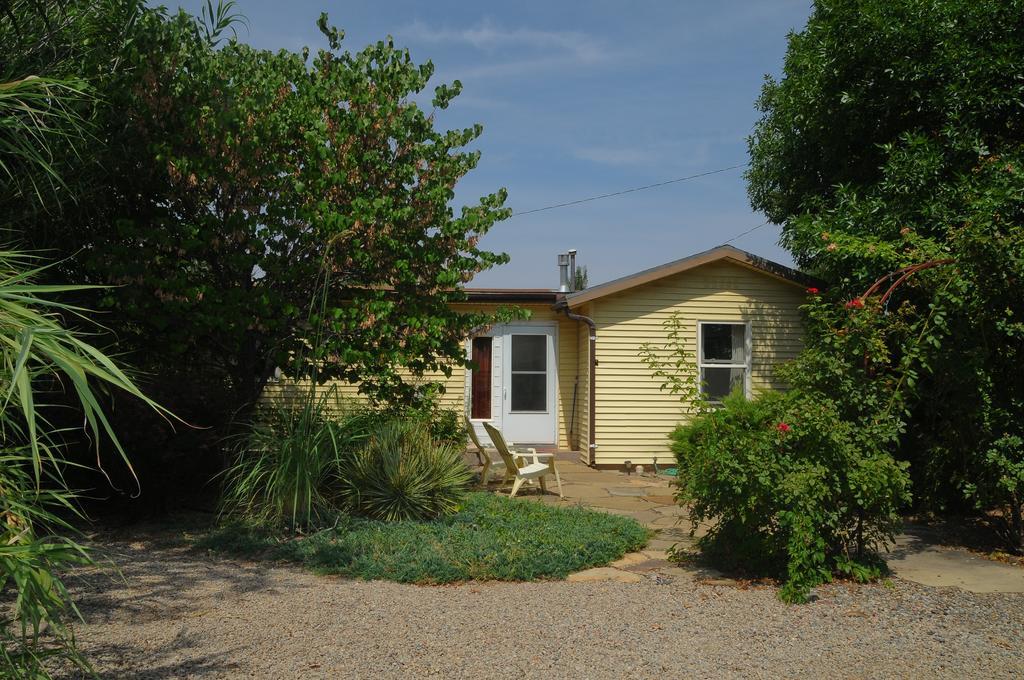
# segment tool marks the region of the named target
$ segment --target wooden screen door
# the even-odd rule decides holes
[[[491,420],[492,392],[492,358],[493,338],[482,336],[473,339],[471,357],[474,367],[471,378],[471,403],[470,414],[472,419]]]

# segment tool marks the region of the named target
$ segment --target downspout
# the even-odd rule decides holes
[[[569,319],[585,323],[589,328],[589,357],[590,373],[588,383],[589,398],[588,403],[588,419],[589,423],[588,438],[588,464],[591,466],[595,465],[597,448],[595,432],[596,410],[595,404],[596,390],[596,368],[597,364],[596,351],[597,330],[594,320],[589,317],[575,313],[569,308],[567,303],[563,301],[555,306],[556,311],[563,311]]]

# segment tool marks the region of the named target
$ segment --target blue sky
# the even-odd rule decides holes
[[[485,132],[475,146],[482,151],[481,165],[458,186],[458,202],[467,203],[502,186],[509,190],[508,206],[522,211],[746,163],[746,140],[758,116],[754,106],[765,74],[780,73],[788,31],[801,29],[810,13],[810,0],[764,0],[585,2],[520,0],[513,2],[404,1],[238,0],[238,8],[249,19],[239,38],[259,47],[297,49],[324,45],[314,23],[322,10],[346,33],[345,46],[354,51],[389,34],[419,62],[433,60],[438,82],[461,79],[465,90],[438,121],[447,128],[482,122]],[[741,169],[694,180],[566,208],[514,217],[495,226],[483,245],[510,254],[511,263],[476,277],[473,286],[550,287],[557,285],[556,253],[578,247],[580,263],[587,265],[594,284],[715,246],[765,221],[750,209]],[[777,245],[778,229],[767,224],[732,244],[788,265],[791,257]],[[198,12],[200,1],[164,2]]]

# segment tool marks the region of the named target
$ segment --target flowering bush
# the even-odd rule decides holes
[[[894,371],[865,360],[851,362],[844,349],[827,356],[835,325],[809,326],[809,338],[829,386],[817,389],[830,395],[861,390],[864,366],[896,384],[881,406],[842,399],[842,410],[902,419],[907,431],[890,451],[909,462],[919,510],[959,514],[974,509],[1006,534],[1008,548],[1024,553],[1024,273],[1024,127],[1020,123],[1020,83],[1024,81],[1024,55],[1019,2],[964,0],[859,0],[855,2],[816,2],[804,29],[791,35],[781,79],[767,79],[758,104],[763,114],[750,137],[749,195],[753,206],[782,228],[781,241],[800,266],[828,284],[828,298],[850,319],[885,323],[901,307],[903,329],[872,336],[893,357]],[[885,281],[878,296],[864,294],[878,281]],[[848,338],[856,333],[852,325],[838,328]],[[842,308],[857,295],[864,304]]]
[[[723,408],[702,413],[675,430],[671,437],[679,468],[677,501],[689,506],[693,525],[710,520],[714,527],[698,542],[708,559],[723,568],[779,577],[786,580],[779,596],[789,602],[805,601],[810,589],[840,573],[861,580],[876,578],[886,570],[877,549],[891,539],[899,521],[898,509],[909,500],[909,483],[904,464],[898,463],[879,444],[895,436],[894,424],[856,422],[842,418],[838,404],[819,394],[796,389],[786,393],[767,393],[749,401],[737,393],[725,399]]]
[[[903,384],[913,378],[914,353],[908,351],[895,358],[888,348],[909,334],[905,305],[882,311],[876,298],[857,298],[844,305],[814,296],[802,308],[814,332],[796,360],[778,369],[779,376],[792,387],[788,393],[766,393],[749,402],[737,394],[725,400],[721,409],[699,415],[672,433],[672,444],[679,463],[678,501],[692,506],[691,517],[695,522],[711,520],[715,528],[699,543],[706,555],[723,567],[776,575],[786,580],[780,596],[787,601],[803,601],[811,588],[841,573],[863,580],[879,576],[885,568],[877,550],[891,538],[899,520],[898,511],[911,501],[907,466],[890,455],[904,429]]]

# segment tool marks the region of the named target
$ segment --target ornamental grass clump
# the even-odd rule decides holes
[[[225,481],[222,499],[222,513],[225,517],[252,522],[270,527],[294,529],[317,528],[339,511],[340,461],[363,443],[375,419],[371,412],[347,411],[338,403],[334,389],[322,390],[311,387],[298,403],[282,399],[264,404],[244,433],[231,441],[234,463],[223,473]]]
[[[364,447],[342,460],[340,471],[340,494],[344,507],[353,514],[386,521],[431,519],[455,512],[464,500],[471,473],[458,448],[434,442],[426,425],[415,421],[391,420],[380,425],[372,432]]]

